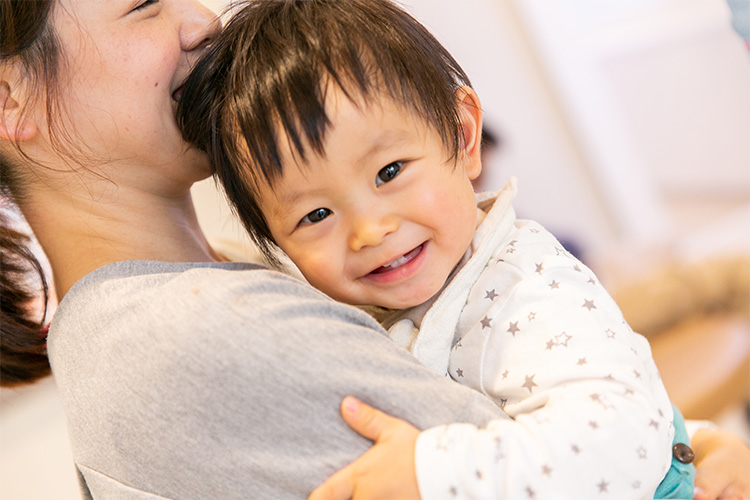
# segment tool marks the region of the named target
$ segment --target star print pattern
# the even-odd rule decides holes
[[[520,331],[520,330],[518,327],[518,322],[511,322],[507,330],[509,332],[510,332],[514,337],[516,333]]]
[[[530,375],[532,376],[526,376],[526,378],[525,383],[521,386],[525,388],[530,392],[533,392],[533,388],[537,385],[533,380],[535,375]]]
[[[416,459],[422,498],[444,498],[449,491],[454,498],[651,498],[671,459],[671,407],[644,338],[631,331],[614,302],[586,266],[562,248],[555,238],[537,223],[515,220],[511,207],[495,204],[476,233],[480,235],[485,224],[506,228],[506,232],[473,244],[473,254],[442,293],[447,295],[452,288],[468,288],[465,302],[459,305],[452,339],[445,343],[449,375],[456,381],[489,395],[512,418],[492,421],[482,429],[464,424],[443,425],[422,432],[417,442]],[[417,341],[429,330],[425,325],[444,322],[444,307],[431,307],[424,316]],[[480,273],[464,282],[462,273],[481,255]],[[481,481],[475,471],[483,470]]]

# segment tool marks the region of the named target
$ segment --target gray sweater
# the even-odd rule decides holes
[[[247,264],[174,263],[131,261],[109,265],[84,277],[65,296],[56,313],[48,341],[49,356],[67,416],[74,459],[86,497],[100,499],[268,499],[305,498],[320,482],[365,451],[371,443],[350,430],[339,416],[339,403],[348,393],[424,428],[447,422],[469,422],[479,425],[502,415],[498,408],[478,393],[433,374],[395,344],[372,318],[352,307],[336,303],[305,284],[278,273]]]

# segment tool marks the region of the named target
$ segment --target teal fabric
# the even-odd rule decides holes
[[[732,14],[732,25],[735,30],[746,42],[750,42],[750,3],[746,0],[727,0]]]
[[[654,496],[655,499],[692,499],[694,495],[694,490],[695,468],[693,463],[685,464],[679,461],[673,455],[671,465],[669,470],[657,489]],[[673,405],[674,416],[673,417],[673,424],[675,429],[675,433],[673,441],[673,446],[678,443],[690,444],[683,417],[679,410]]]

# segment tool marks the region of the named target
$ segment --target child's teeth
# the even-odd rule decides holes
[[[382,267],[387,267],[392,268],[397,267],[404,264],[407,260],[406,256],[401,256],[392,262]]]

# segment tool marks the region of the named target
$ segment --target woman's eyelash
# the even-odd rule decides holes
[[[145,0],[144,2],[138,5],[131,10],[134,11],[138,11],[148,7],[152,5],[156,4],[160,1],[158,0]]]

